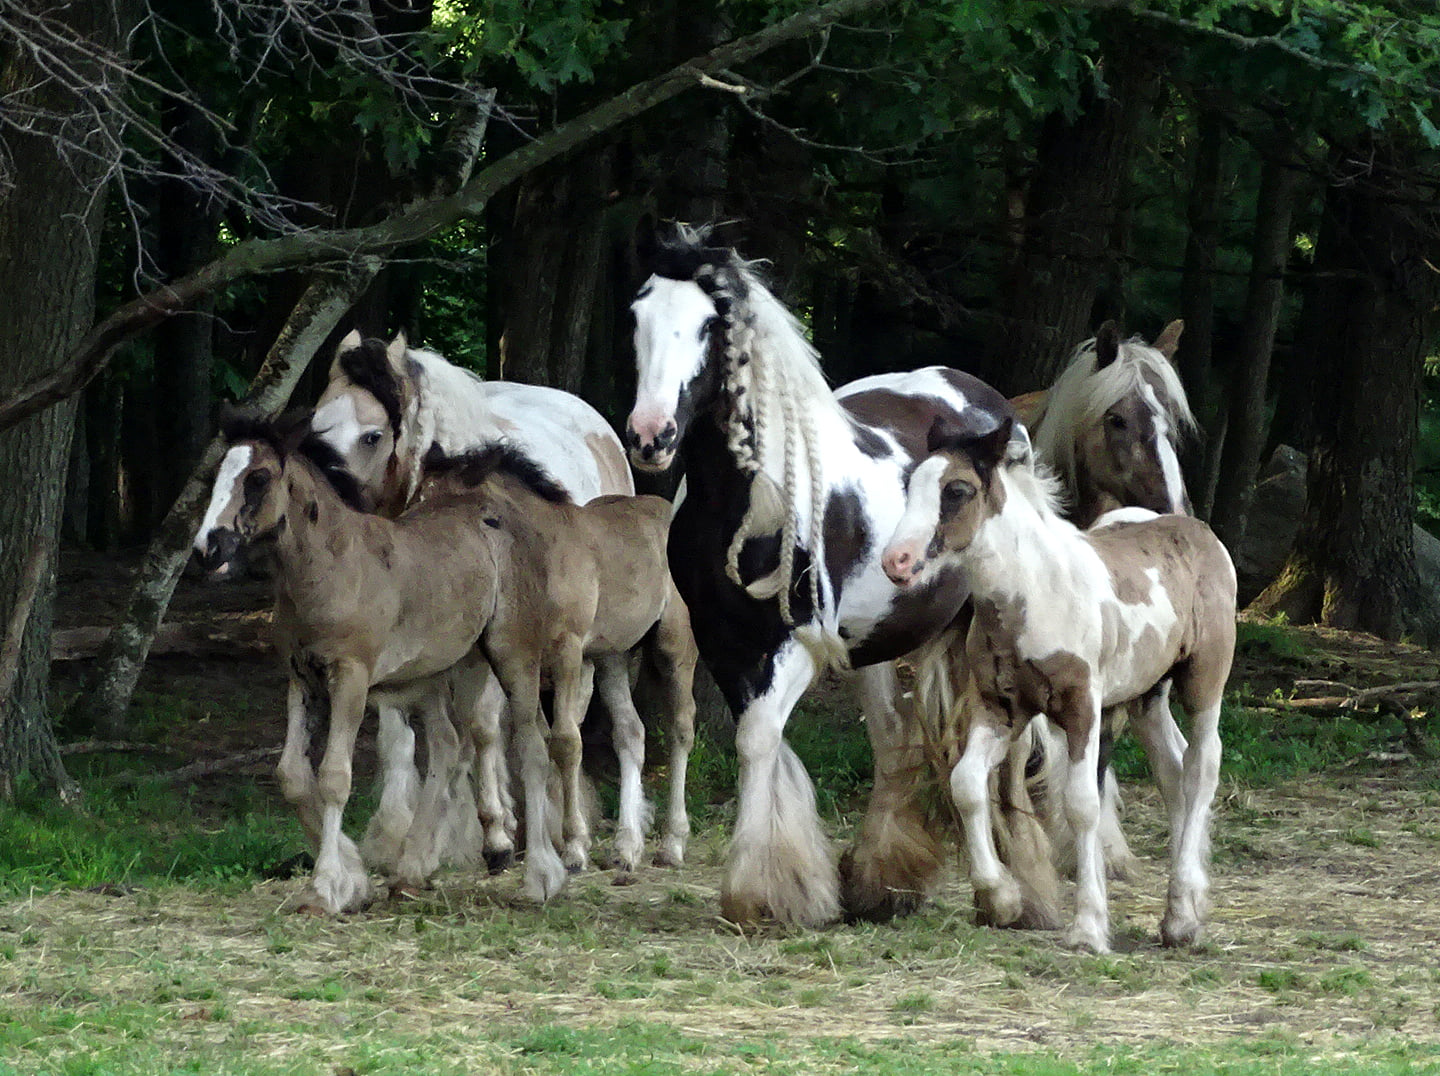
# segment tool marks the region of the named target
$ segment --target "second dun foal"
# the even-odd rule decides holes
[[[354,745],[369,692],[427,696],[443,707],[447,671],[484,657],[510,699],[511,740],[518,754],[525,799],[527,894],[544,901],[563,887],[566,867],[550,842],[548,786],[552,753],[562,765],[578,764],[578,719],[590,690],[591,660],[624,652],[650,634],[670,660],[673,704],[693,716],[689,687],[695,659],[684,605],[675,599],[663,558],[669,506],[658,498],[604,498],[593,511],[556,503],[542,476],[499,446],[476,455],[439,482],[425,504],[392,521],[369,513],[336,454],[316,438],[284,437],[268,425],[232,426],[210,506],[195,543],[213,568],[226,563],[244,544],[272,544],[276,566],[276,643],[290,674],[288,733],[278,773],[317,853],[312,902],[330,914],[353,909],[370,899],[370,884],[358,850],[342,831],[343,811],[349,796]],[[556,684],[557,726],[548,746],[539,700],[542,677]],[[583,818],[577,823],[567,802],[564,840],[584,841]],[[318,769],[310,757],[311,737],[329,724]]]
[[[964,569],[970,581],[975,612],[966,641],[966,682],[962,700],[970,729],[950,778],[952,797],[964,821],[972,880],[983,915],[1001,926],[1015,921],[1023,911],[1020,888],[996,856],[989,815],[988,773],[1005,758],[1010,741],[1042,712],[1062,731],[1069,756],[1064,806],[1076,839],[1077,909],[1067,940],[1099,951],[1108,950],[1109,932],[1104,866],[1098,836],[1100,803],[1096,762],[1104,711],[1140,699],[1135,725],[1168,808],[1171,827],[1171,881],[1160,935],[1167,945],[1192,944],[1200,938],[1207,909],[1209,821],[1220,761],[1219,712],[1234,650],[1235,574],[1229,556],[1209,528],[1196,519],[1131,508],[1112,512],[1091,530],[1082,532],[1059,516],[1053,480],[1010,442],[1008,422],[990,436],[966,436],[937,423],[930,435],[931,456],[916,468],[909,482],[907,508],[883,556],[886,574],[903,587],[923,576],[928,565]],[[1191,737],[1182,754],[1162,729],[1169,720],[1162,685],[1170,679],[1191,722]]]

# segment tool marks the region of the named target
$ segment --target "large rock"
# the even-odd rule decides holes
[[[1242,608],[1254,600],[1279,573],[1289,555],[1305,508],[1307,456],[1292,447],[1281,444],[1274,452],[1261,474],[1247,523],[1245,537],[1239,549],[1231,549],[1238,576],[1238,602]],[[1440,596],[1440,540],[1417,525],[1414,529],[1417,573],[1424,593]]]

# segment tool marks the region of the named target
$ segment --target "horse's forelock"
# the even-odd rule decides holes
[[[390,362],[385,342],[375,338],[367,338],[355,347],[343,351],[337,358],[340,369],[356,386],[370,393],[384,409],[396,440],[400,439],[402,416],[402,388]]]

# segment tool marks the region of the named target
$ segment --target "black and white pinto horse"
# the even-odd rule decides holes
[[[939,573],[914,589],[899,590],[884,576],[880,553],[905,509],[905,476],[926,451],[926,435],[937,417],[978,434],[995,429],[1014,412],[1003,396],[971,375],[939,367],[874,379],[866,390],[835,398],[798,323],[733,249],[707,246],[707,233],[679,226],[652,250],[652,274],[634,299],[637,395],[625,435],[635,467],[662,471],[683,455],[687,491],[672,524],[669,547],[672,574],[691,611],[698,649],[738,719],[739,806],[722,893],[722,912],[734,922],[768,917],[801,924],[823,924],[840,914],[836,871],[816,812],[811,781],[782,735],[791,710],[827,663],[860,669],[861,699],[872,734],[894,721],[892,661],[950,623],[969,596],[961,573]]]

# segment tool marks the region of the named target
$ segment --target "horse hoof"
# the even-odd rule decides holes
[[[1196,921],[1180,922],[1172,922],[1168,917],[1161,922],[1160,935],[1162,945],[1169,948],[1190,948],[1199,945],[1203,936],[1203,925]]]
[[[484,857],[488,872],[492,875],[496,875],[510,868],[515,863],[515,853],[511,848],[501,850],[485,850]]]

